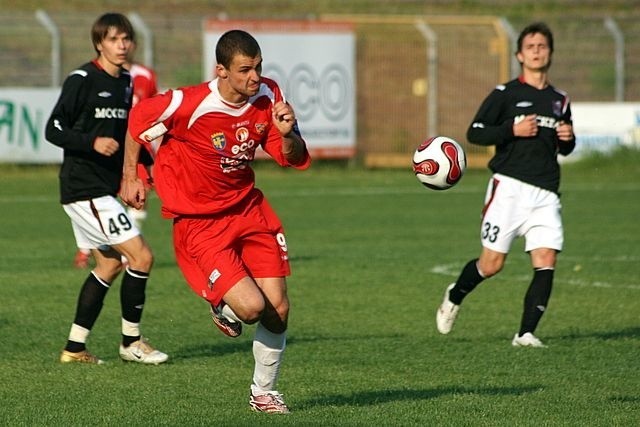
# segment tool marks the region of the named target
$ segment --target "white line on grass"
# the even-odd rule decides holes
[[[613,284],[611,283],[600,281],[591,281],[583,279],[569,279],[560,281],[560,283],[565,283],[576,286],[585,287],[590,287],[610,289],[620,289],[620,288],[636,290],[640,290],[640,284],[618,283]],[[429,271],[433,273],[451,277],[457,277],[459,274],[461,266],[458,264],[443,264],[434,266]],[[516,277],[516,280],[523,281],[530,280],[530,276],[523,276]]]
[[[484,193],[486,187],[470,186],[460,186],[445,192],[436,192],[421,187],[417,182],[415,186],[389,187],[357,187],[325,188],[313,189],[309,188],[293,190],[263,190],[268,197],[307,197],[330,196],[346,196],[350,197],[357,196],[394,195],[400,195],[427,193],[440,195],[457,193],[462,194],[479,194],[481,197]],[[0,203],[41,203],[54,201],[58,200],[57,195],[47,196],[24,196],[16,195],[14,196],[0,196]],[[563,190],[574,192],[592,192],[596,189],[601,189],[599,185],[581,184],[569,185]],[[611,188],[607,188],[607,192],[634,192],[640,190],[640,186],[636,183],[628,183],[630,184],[618,185]],[[151,192],[149,197],[154,197],[155,193]]]

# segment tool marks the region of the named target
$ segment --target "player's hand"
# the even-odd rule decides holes
[[[146,190],[142,181],[137,176],[134,178],[123,177],[121,183],[119,195],[123,202],[127,205],[139,210],[144,207],[146,202]]]
[[[560,141],[569,141],[573,139],[573,129],[572,125],[563,121],[559,121],[557,126],[556,128],[556,132],[557,136]]]
[[[292,108],[289,104],[280,101],[273,105],[272,114],[272,118],[273,122],[279,131],[281,135],[285,136],[289,134],[293,129],[295,122],[295,114]]]
[[[513,128],[513,132],[514,136],[521,137],[531,137],[536,136],[538,132],[537,117],[534,113],[526,116],[519,116],[514,119]]]
[[[110,137],[97,137],[93,143],[93,149],[100,154],[109,157],[116,153],[119,149],[120,146],[116,140]]]

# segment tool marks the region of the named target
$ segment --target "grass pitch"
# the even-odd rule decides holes
[[[172,256],[170,222],[159,218],[159,201],[153,197],[144,232],[157,255],[148,290],[142,331],[154,345],[171,355],[170,364],[144,367],[119,361],[117,352],[120,330],[119,279],[113,287],[89,341],[90,350],[108,362],[105,366],[60,365],[57,360],[72,321],[78,290],[87,273],[70,267],[75,250],[69,221],[58,203],[57,168],[0,166],[2,223],[0,230],[0,425],[133,425],[137,426],[272,425],[417,425],[531,426],[638,425],[640,421],[640,323],[640,263],[638,215],[640,211],[640,153],[626,150],[611,157],[597,156],[563,167],[562,199],[565,228],[565,251],[560,255],[550,306],[536,333],[549,347],[545,349],[513,349],[509,342],[519,326],[522,302],[532,272],[521,241],[517,241],[502,273],[482,284],[465,302],[452,334],[443,337],[436,332],[434,315],[446,285],[455,279],[464,263],[479,254],[478,222],[488,171],[469,171],[457,187],[441,193],[422,188],[408,169],[368,171],[319,163],[306,172],[281,170],[264,163],[257,165],[258,182],[285,223],[294,272],[288,284],[292,305],[288,343],[279,386],[293,413],[287,417],[250,413],[248,395],[253,366],[251,351],[252,326],[236,341],[222,336],[211,324],[206,305],[185,284]]]

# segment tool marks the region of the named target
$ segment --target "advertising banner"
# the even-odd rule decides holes
[[[60,92],[60,88],[0,88],[0,162],[7,163],[62,163],[62,149],[46,141],[44,134],[44,128]]]
[[[640,147],[640,103],[585,103],[572,103],[571,107],[576,138],[576,149],[566,160],[577,159],[582,155],[591,152],[607,152],[618,146],[627,146]]]
[[[313,157],[336,158],[354,157],[356,150],[356,97],[354,76],[355,72],[355,37],[351,25],[343,23],[322,23],[307,21],[225,21],[210,19],[204,22],[203,56],[203,72],[204,80],[214,79],[215,59],[215,46],[220,36],[230,29],[242,29],[252,34],[260,44],[263,60],[263,75],[276,81],[295,110],[301,132]]]

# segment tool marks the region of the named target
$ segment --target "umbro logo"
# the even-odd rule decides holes
[[[112,96],[110,92],[106,91],[101,91],[103,92],[98,93],[98,96],[102,98],[108,98]]]
[[[516,107],[523,108],[531,107],[533,104],[532,102],[528,101],[521,101],[516,104]]]

